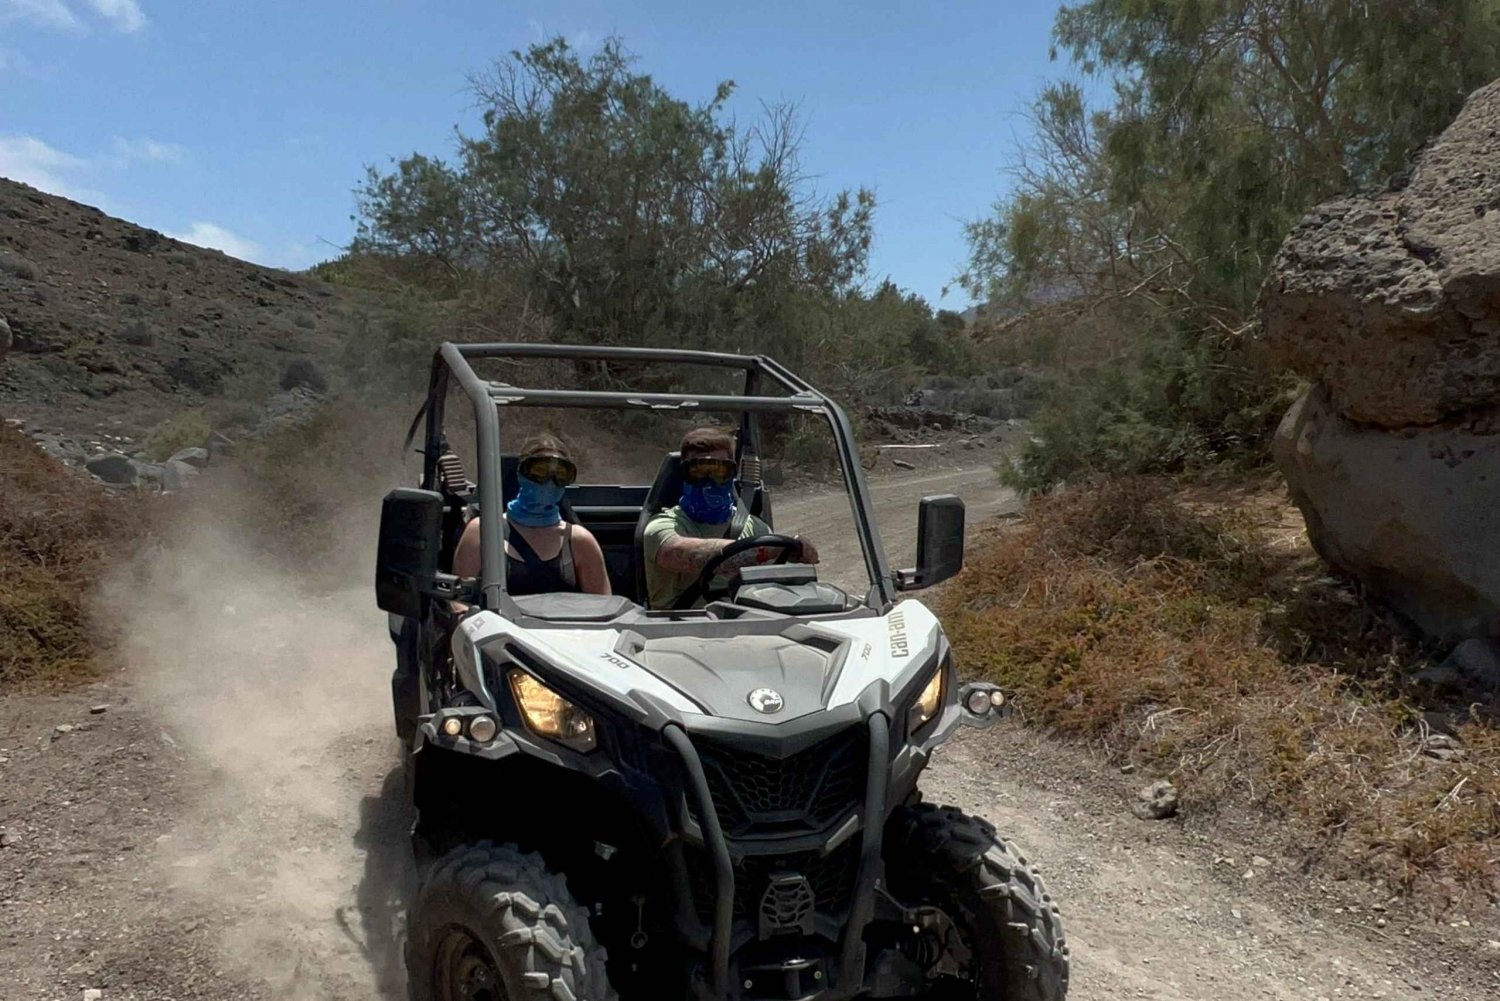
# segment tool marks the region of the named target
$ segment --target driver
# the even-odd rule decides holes
[[[770,526],[752,514],[737,519],[735,481],[738,470],[734,459],[735,441],[728,432],[712,428],[698,428],[684,435],[680,447],[684,480],[679,505],[661,511],[648,522],[644,538],[644,556],[650,608],[671,608],[679,596],[697,580],[705,566],[734,541],[772,534]],[[786,552],[780,547],[765,546],[751,549],[726,561],[716,576],[726,577],[739,568],[774,561]],[[819,555],[813,543],[799,537],[800,546],[791,556],[797,562],[816,565]],[[735,533],[736,522],[744,523]]]

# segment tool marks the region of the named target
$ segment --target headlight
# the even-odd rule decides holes
[[[911,711],[910,730],[914,732],[934,720],[941,711],[945,692],[946,664],[941,665],[918,697]]]
[[[582,752],[592,751],[597,743],[594,720],[589,714],[578,708],[523,670],[515,668],[508,673],[509,684],[522,717],[528,728],[538,735],[558,742],[574,750]]]

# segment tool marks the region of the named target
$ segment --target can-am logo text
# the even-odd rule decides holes
[[[769,715],[781,711],[784,706],[784,700],[781,694],[769,688],[762,688],[751,692],[748,697],[749,704],[757,712]]]
[[[909,645],[906,625],[903,612],[898,611],[891,614],[888,621],[890,646],[890,654],[892,658],[904,658],[909,656]]]

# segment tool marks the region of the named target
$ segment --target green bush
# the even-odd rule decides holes
[[[148,458],[161,463],[182,449],[193,447],[204,447],[214,429],[201,412],[191,411],[172,418],[156,426],[149,434],[144,444],[144,450]]]
[[[1031,438],[1013,464],[1001,470],[1004,482],[1027,493],[1048,490],[1058,482],[1098,474],[1172,473],[1196,470],[1223,463],[1254,465],[1268,461],[1268,442],[1286,402],[1281,383],[1249,366],[1238,343],[1170,335],[1153,337],[1134,357],[1084,370],[1052,386],[1034,421]]]

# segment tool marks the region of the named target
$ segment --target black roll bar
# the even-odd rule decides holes
[[[441,447],[445,400],[450,377],[455,377],[475,410],[479,515],[485,525],[501,525],[500,406],[667,410],[710,413],[797,412],[822,416],[828,421],[845,475],[853,519],[872,586],[872,597],[884,608],[895,600],[895,587],[878,534],[871,501],[847,416],[835,402],[784,366],[765,356],[678,349],[523,343],[457,344],[445,341],[435,354],[429,383],[423,483],[429,487],[436,481],[437,461]],[[742,370],[746,373],[746,395],[535,389],[484,380],[474,371],[470,360],[511,360],[516,359],[637,362],[704,366]],[[481,531],[481,587],[485,607],[499,610],[504,603],[505,551],[502,532]],[[761,395],[771,386],[783,390],[787,395]]]

